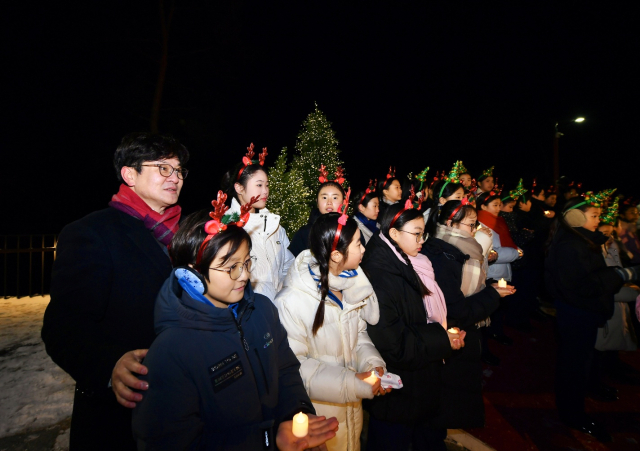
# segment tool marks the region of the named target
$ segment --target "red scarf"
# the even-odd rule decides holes
[[[501,246],[515,248],[513,249],[518,249],[511,236],[506,222],[503,217],[496,216],[484,210],[478,209],[477,214],[478,220],[498,234],[500,238]]]
[[[165,209],[164,213],[160,214],[154,211],[128,186],[121,184],[118,193],[113,196],[109,206],[132,216],[143,221],[144,226],[149,229],[157,240],[166,246],[168,246],[172,238],[178,229],[178,225],[181,213],[181,206],[175,205]]]

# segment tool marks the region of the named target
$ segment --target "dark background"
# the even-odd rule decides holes
[[[218,188],[221,174],[241,158],[250,142],[270,148],[267,164],[272,164],[283,145],[292,150],[302,122],[317,102],[336,132],[349,180],[358,189],[370,178],[383,177],[390,163],[397,166],[399,176],[428,167],[447,170],[460,158],[476,177],[490,165],[508,190],[523,176],[528,186],[534,176],[551,180],[554,122],[585,116],[585,123],[561,126],[561,173],[596,191],[610,186],[637,195],[638,155],[636,133],[639,124],[638,59],[640,52],[636,8],[607,3],[595,7],[572,1],[550,6],[492,6],[450,1],[428,6],[383,5],[366,2],[299,2],[292,6],[235,1],[195,2],[176,2],[169,31],[169,57],[159,125],[160,131],[174,134],[188,146],[192,156],[180,203],[186,213],[208,206]],[[3,106],[2,158],[4,162],[1,233],[58,232],[63,225],[105,205],[118,187],[110,159],[124,133],[148,129],[162,47],[159,2],[87,2],[72,6],[15,2],[2,14]],[[164,0],[165,15],[172,9],[172,2]]]

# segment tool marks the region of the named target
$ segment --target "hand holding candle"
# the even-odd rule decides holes
[[[507,288],[507,283],[504,278],[501,278],[498,282],[498,287],[501,288]]]
[[[376,376],[375,371],[371,371],[370,375],[363,380],[372,386],[374,386],[379,379],[377,375]]]
[[[299,438],[307,436],[308,432],[308,416],[301,412],[293,416],[293,420],[292,431],[293,435]]]

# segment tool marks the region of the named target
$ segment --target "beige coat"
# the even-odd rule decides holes
[[[377,299],[370,283],[359,267],[357,276],[350,278],[330,276],[330,288],[342,290],[343,309],[329,299],[325,300],[325,315],[323,325],[313,337],[312,327],[320,299],[318,282],[314,281],[309,271],[309,263],[314,273],[319,275],[319,271],[309,250],[305,250],[296,259],[285,280],[283,290],[279,292],[276,301],[282,323],[287,331],[290,346],[301,363],[300,371],[306,389],[313,403],[318,415],[338,418],[339,424],[338,435],[327,443],[328,450],[359,450],[363,418],[361,399],[373,397],[371,386],[354,375],[359,372],[371,371],[376,367],[387,367],[365,331],[367,323],[376,324],[380,316]]]

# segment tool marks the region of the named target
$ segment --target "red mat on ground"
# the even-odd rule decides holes
[[[567,428],[559,421],[554,402],[554,382],[556,351],[555,329],[555,319],[542,323],[534,323],[534,332],[524,333],[506,327],[506,332],[514,341],[514,346],[506,347],[493,341],[489,341],[490,350],[502,360],[499,367],[484,366],[484,393],[486,416],[486,427],[467,431],[499,451],[514,450],[538,450],[542,451],[579,450],[597,451],[604,450],[635,451],[640,450],[640,351],[620,353],[621,369],[616,376],[607,376],[605,382],[619,389],[620,400],[615,402],[598,402],[587,398],[587,412],[606,425],[614,440],[611,444],[602,444],[589,435]]]

